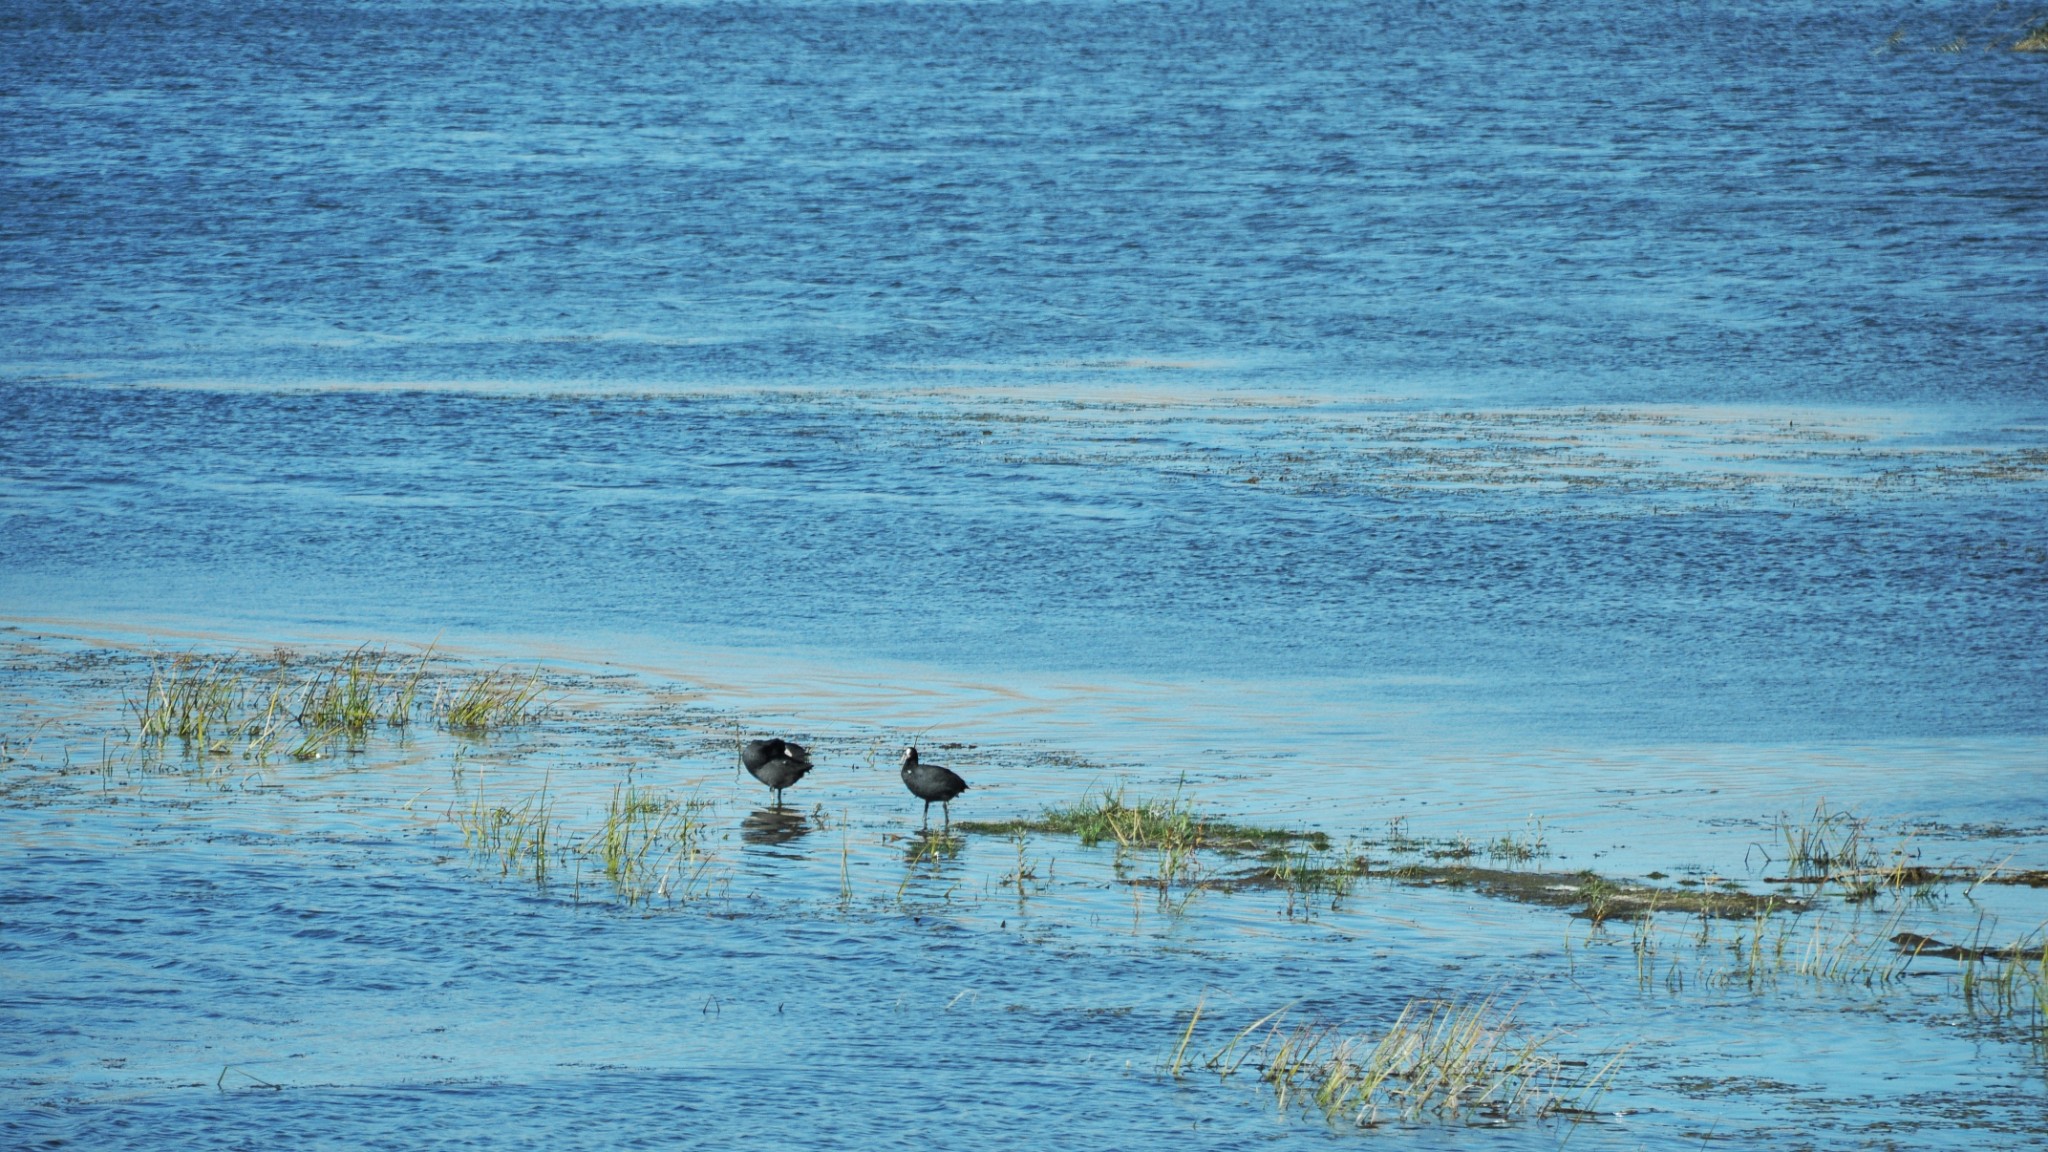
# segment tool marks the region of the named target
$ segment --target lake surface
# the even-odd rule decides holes
[[[1368,1027],[1416,996],[1503,994],[1590,1058],[1638,1044],[1606,1101],[1637,1119],[1579,1124],[1572,1143],[1633,1149],[1740,1131],[1752,1143],[1861,1147],[1894,1122],[1925,1144],[2015,1143],[2042,1106],[2040,1048],[1956,1009],[1953,963],[1889,993],[1648,994],[1626,931],[1466,893],[1372,886],[1307,919],[1263,896],[1206,892],[1181,913],[1131,912],[1128,878],[1070,840],[1029,846],[1071,878],[1002,905],[1012,846],[976,836],[948,862],[903,859],[916,812],[888,769],[901,743],[937,745],[975,781],[960,814],[1021,817],[1108,784],[1335,838],[1547,836],[1555,867],[1771,887],[1750,849],[1825,800],[1931,863],[2048,868],[2048,54],[2011,52],[2029,17],[2011,6],[1234,3],[11,4],[0,26],[0,633],[8,914],[4,1092],[16,1138],[118,1146],[324,1138],[352,1146],[649,1144],[1326,1142],[1354,1138],[1253,1093],[1161,1078],[1160,1056],[1205,993],[1249,1021],[1294,999]],[[153,653],[335,652],[364,643],[549,671],[560,713],[512,742],[387,734],[339,758],[243,767],[134,748],[132,708]],[[621,773],[711,800],[723,896],[646,909],[490,876],[455,826],[483,757],[518,796],[573,776],[562,820],[585,827]],[[818,822],[793,848],[741,836],[757,798],[719,741],[770,728],[804,735],[831,761],[802,788]],[[1909,904],[1920,930],[2007,942],[2048,921],[2034,891],[1986,886]],[[1473,1129],[1402,1126],[1404,1147],[1477,1139]],[[1515,1124],[1486,1138],[1554,1145],[1554,1124]],[[876,878],[845,899],[842,862]]]

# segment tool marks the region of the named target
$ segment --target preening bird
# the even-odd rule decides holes
[[[782,791],[800,780],[812,767],[807,751],[800,745],[777,738],[748,741],[741,750],[741,760],[747,771],[759,781],[774,791],[774,806],[779,810],[782,805]]]
[[[918,749],[913,746],[905,749],[901,766],[901,779],[912,794],[925,802],[924,828],[928,830],[930,803],[941,802],[946,830],[950,829],[950,801],[970,787],[958,774],[943,766],[920,762]]]

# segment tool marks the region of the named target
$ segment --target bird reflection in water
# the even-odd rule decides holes
[[[804,814],[786,809],[769,808],[756,810],[743,819],[741,830],[743,843],[772,845],[788,843],[812,832],[811,823]]]
[[[905,838],[904,853],[906,863],[913,865],[930,862],[949,861],[957,857],[964,843],[960,837],[947,833],[941,833],[924,830]]]

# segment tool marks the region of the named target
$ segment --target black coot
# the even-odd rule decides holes
[[[946,767],[921,762],[916,747],[905,749],[901,769],[902,780],[912,794],[925,802],[924,825],[928,830],[929,806],[932,802],[941,802],[947,830],[951,829],[949,802],[969,788],[968,784],[958,775]]]
[[[748,741],[741,750],[741,760],[747,771],[763,784],[774,790],[774,805],[778,810],[782,804],[782,790],[798,782],[813,766],[803,746],[778,738]]]

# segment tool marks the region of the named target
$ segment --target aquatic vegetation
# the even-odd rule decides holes
[[[854,894],[850,871],[851,851],[851,832],[850,821],[843,820],[840,825],[842,838],[839,867],[839,900],[842,911],[851,907]]]
[[[628,908],[658,901],[675,904],[695,899],[707,890],[706,876],[711,859],[705,847],[707,802],[693,797],[681,798],[637,787],[630,778],[615,785],[598,826],[580,836],[556,816],[558,803],[546,781],[539,790],[512,803],[491,803],[482,778],[466,804],[451,808],[450,817],[463,834],[464,844],[474,857],[496,865],[500,876],[522,878],[545,888],[566,869],[573,869],[580,897],[582,870],[588,865]]]
[[[1510,833],[1497,837],[1486,845],[1486,855],[1495,863],[1513,865],[1524,865],[1549,854],[1543,820],[1531,817],[1527,829],[1520,836]]]
[[[1761,895],[1738,890],[1681,887],[1669,888],[1609,877],[1587,870],[1574,873],[1537,872],[1472,866],[1408,863],[1373,873],[1378,878],[1409,885],[1468,888],[1490,896],[1526,903],[1573,909],[1575,914],[1598,925],[1610,919],[1627,919],[1664,910],[1710,918],[1737,919],[1805,910],[1812,905],[1808,901],[1781,895]]]
[[[634,786],[630,778],[615,786],[601,826],[576,847],[580,857],[598,864],[614,892],[629,906],[658,898],[674,904],[700,895],[709,859],[704,849],[706,801],[693,797],[680,799]]]
[[[1869,832],[1867,821],[1844,811],[1831,811],[1822,800],[1809,821],[1794,823],[1781,815],[1776,826],[1783,857],[1775,857],[1765,848],[1765,864],[1785,862],[1784,875],[1763,877],[1767,883],[1837,887],[1847,903],[1866,903],[1885,893],[1928,901],[1940,885],[1955,883],[2013,882],[1995,879],[2003,864],[1987,868],[1959,865],[1937,866],[1921,863],[1911,835],[1882,852]]]
[[[957,859],[964,845],[964,839],[950,833],[938,833],[921,832],[908,838],[903,851],[904,871],[895,893],[896,900],[901,903],[913,882],[921,876],[938,874],[937,864]],[[947,889],[946,899],[950,900],[953,889]]]
[[[1015,867],[996,882],[1002,886],[1014,888],[1020,907],[1027,899],[1033,886],[1041,886],[1035,861],[1027,856],[1030,834],[1019,829],[1010,836],[1016,852]]]
[[[2019,40],[2012,45],[2014,51],[2031,51],[2048,52],[2048,20],[2043,20],[2028,28]]]
[[[2048,1050],[2048,940],[2036,944],[2016,945],[1992,952],[1972,952],[1963,962],[1957,978],[1958,991],[1971,1015],[1983,1018],[2019,1021],[2037,1047]]]
[[[965,842],[960,836],[941,833],[916,835],[907,838],[904,850],[905,863],[916,864],[957,858]]]
[[[1357,880],[1368,876],[1406,885],[1466,888],[1525,903],[1572,908],[1597,925],[1611,917],[1633,917],[1661,909],[1725,918],[1804,910],[1809,903],[1790,896],[1751,894],[1732,882],[1715,889],[1658,886],[1609,878],[1591,872],[1553,873],[1478,866],[1466,862],[1483,851],[1470,836],[1426,839],[1410,834],[1404,819],[1391,820],[1383,840],[1354,841],[1344,853],[1332,852],[1329,834],[1231,823],[1204,816],[1178,792],[1164,800],[1129,801],[1120,789],[1104,791],[1066,808],[1048,808],[1037,817],[1005,821],[963,821],[958,830],[971,834],[1014,836],[1033,833],[1073,834],[1087,847],[1109,842],[1116,848],[1119,876],[1125,872],[1124,854],[1140,849],[1155,852],[1155,874],[1132,882],[1157,886],[1163,894],[1177,884],[1195,890],[1277,888],[1287,893],[1286,915],[1312,915],[1318,903],[1332,910],[1351,893]],[[1522,836],[1500,836],[1487,847],[1487,855],[1522,864],[1548,852],[1541,820],[1533,818]],[[1200,863],[1204,851],[1234,857],[1257,851],[1264,863],[1252,869],[1218,875]],[[1376,872],[1361,846],[1377,846],[1395,854],[1423,858],[1388,862]]]
[[[243,757],[260,761],[266,760],[288,728],[297,722],[287,708],[287,700],[291,687],[284,663],[280,663],[269,681],[269,689],[260,715],[252,715],[243,725],[246,741]]]
[[[1091,789],[1078,809],[1101,820],[1093,850],[1015,822],[1003,843],[964,823],[954,838],[898,836],[893,782],[853,774],[824,807],[757,825],[754,792],[733,774],[720,714],[678,715],[621,690],[616,710],[597,697],[547,741],[475,743],[439,731],[440,714],[416,703],[405,740],[389,729],[392,703],[414,675],[422,697],[466,679],[408,655],[376,669],[368,652],[356,677],[378,693],[376,720],[346,770],[221,771],[228,757],[199,758],[207,770],[160,777],[126,738],[139,712],[104,688],[91,723],[22,715],[0,732],[0,793],[23,806],[68,793],[83,812],[184,811],[229,805],[269,852],[307,832],[315,845],[364,825],[415,832],[428,813],[445,813],[437,846],[472,888],[500,885],[528,915],[551,922],[566,955],[584,955],[568,904],[702,910],[652,930],[679,940],[713,940],[732,923],[823,918],[816,963],[833,965],[833,938],[877,941],[870,954],[896,963],[891,948],[936,929],[953,964],[897,1012],[945,1003],[969,1026],[975,996],[1017,1000],[1000,1011],[1043,1015],[1045,1003],[1120,1004],[1124,990],[1110,979],[1079,992],[1057,981],[1017,994],[978,973],[1021,952],[1114,936],[1205,1001],[1147,1029],[1071,1029],[1103,1064],[1162,1064],[1192,1107],[1272,1112],[1280,1142],[1325,1140],[1324,1125],[1544,1125],[1522,1135],[1561,1140],[1606,1091],[1639,1118],[1666,1106],[1675,1077],[1720,1071],[1715,1020],[1762,1034],[1783,1079],[1804,1026],[1873,1050],[1924,1042],[1975,1050],[1988,1067],[2048,1061],[2048,954],[2037,934],[2014,939],[1994,929],[2038,902],[2040,829],[1923,824],[1901,845],[1823,804],[1790,835],[1747,812],[1671,859],[1643,880],[1535,861],[1547,837],[1543,820],[1422,828],[1457,816],[1420,807],[1412,822],[1362,808],[1333,844],[1276,827],[1218,837],[1217,798],[1191,786],[1157,802]],[[303,728],[296,718],[311,686],[345,700],[350,676],[346,651],[328,657],[198,660],[183,675],[240,682],[206,723],[211,741],[269,741],[280,759],[299,741],[336,754],[353,739],[343,726]],[[1733,891],[1717,869],[1765,839],[1774,872],[1828,879],[1786,892]],[[496,916],[502,899],[471,904],[461,886],[425,885],[437,917]],[[1957,850],[1988,839],[2000,842],[1982,863],[1923,865],[1916,850]],[[1479,998],[1505,980],[1546,990],[1511,1013]],[[1873,1117],[1906,1096],[1893,1093],[1819,1107]],[[1593,1014],[1560,1017],[1548,990],[1566,979]],[[1659,1036],[1656,1064],[1610,1054],[1637,1035]],[[1256,1016],[1274,986],[1319,1005]],[[140,703],[148,669],[133,656],[117,668]],[[1550,918],[1479,906],[1481,898],[1551,907]],[[102,760],[96,775],[71,764],[86,735]],[[1578,816],[1562,858],[1588,864]],[[1977,1107],[1964,1073],[1943,1101]],[[364,888],[360,915],[376,918],[384,887]],[[1978,933],[1956,928],[1957,912],[1983,905]],[[1516,1017],[1587,1030],[1548,1035]],[[1357,986],[1360,954],[1371,955],[1374,984]],[[172,818],[131,822],[186,837]],[[863,735],[821,737],[857,754]],[[299,853],[316,876],[333,853]],[[791,987],[791,1013],[818,1008]],[[1910,898],[1926,887],[1947,889],[1937,903]],[[1375,930],[1413,918],[1426,931]],[[623,957],[640,929],[612,938]]]
[[[1427,848],[1429,842],[1411,835],[1406,817],[1395,817],[1387,820],[1386,833],[1379,845],[1389,852],[1397,854],[1419,854]]]
[[[1903,912],[1876,921],[1823,914],[1790,920],[1760,913],[1724,938],[1704,919],[1696,933],[1664,930],[1648,915],[1636,918],[1630,946],[1635,955],[1638,986],[1645,990],[1659,986],[1676,995],[1694,986],[1718,989],[1741,988],[1758,994],[1780,990],[1793,979],[1882,995],[1927,972],[1926,961],[1952,960],[1958,965],[1947,977],[1949,988],[1971,1017],[1996,1029],[2015,1026],[2035,1045],[2048,1051],[2048,943],[2037,934],[2003,946],[1984,943],[1982,925],[1971,944],[1950,944],[1914,931],[1898,931]]]
[[[1758,994],[1781,988],[1789,979],[1882,992],[1899,984],[1910,972],[1916,952],[1897,945],[1898,915],[1877,921],[1819,913],[1806,917],[1785,917],[1763,909],[1723,934],[1711,918],[1699,918],[1694,929],[1670,929],[1651,912],[1633,917],[1629,945],[1634,957],[1638,987],[1646,990],[1659,985],[1676,995],[1694,986],[1719,990],[1739,988]]]
[[[1116,873],[1131,883],[1156,888],[1162,903],[1184,909],[1188,899],[1205,886],[1203,853],[1241,854],[1254,851],[1279,852],[1280,871],[1286,871],[1287,847],[1298,843],[1320,852],[1329,850],[1329,837],[1322,832],[1300,832],[1232,823],[1212,818],[1187,805],[1180,788],[1169,798],[1128,801],[1121,787],[1104,791],[1066,808],[1047,808],[1038,817],[996,822],[962,821],[960,832],[1011,837],[1038,833],[1075,835],[1084,846],[1114,845]],[[1135,852],[1150,852],[1153,866],[1148,876],[1128,877],[1128,855]],[[1307,879],[1314,867],[1306,860],[1287,876],[1297,884]],[[1177,887],[1183,894],[1177,903],[1171,896]],[[1268,870],[1269,880],[1278,873]]]
[[[1334,911],[1351,891],[1356,878],[1367,870],[1364,857],[1344,857],[1318,852],[1307,844],[1280,852],[1271,869],[1272,878],[1287,894],[1286,916],[1312,916],[1319,899],[1327,909]]]
[[[1785,945],[1793,930],[1792,925],[1779,925],[1773,954],[1785,972],[1812,980],[1874,987],[1891,984],[1904,976],[1911,960],[1888,947],[1889,938],[1882,929],[1867,934],[1854,928],[1838,929],[1827,916],[1816,916],[1797,951],[1788,955]],[[1753,940],[1761,940],[1761,932],[1753,934]]]
[[[190,654],[153,661],[139,699],[128,699],[139,745],[158,753],[175,736],[187,754],[200,759],[230,755],[240,740],[242,757],[260,761],[281,750],[297,760],[320,759],[338,748],[359,752],[378,725],[401,731],[410,726],[423,688],[432,676],[432,646],[402,661],[381,648],[360,645],[336,656],[305,659],[280,650],[269,665],[233,654],[203,658]],[[532,720],[541,715],[539,673],[522,679],[492,670],[440,685],[433,710],[451,730],[470,735]]]
[[[390,727],[402,729],[409,726],[419,689],[426,674],[433,647],[429,646],[419,654],[409,675],[395,683],[386,708],[386,722]]]
[[[1289,918],[1314,918],[1319,906],[1326,911],[1336,911],[1361,877],[1371,874],[1370,862],[1352,846],[1340,851],[1320,851],[1308,842],[1266,849],[1258,867],[1204,881],[1202,887],[1236,891],[1255,889],[1278,889],[1287,899],[1282,913]]]
[[[544,709],[537,703],[542,689],[537,670],[523,679],[505,670],[492,670],[475,674],[449,688],[444,702],[441,692],[437,692],[435,710],[450,731],[468,735],[482,735],[492,730],[527,723],[539,717]]]
[[[314,670],[311,680],[304,686],[296,719],[301,726],[360,739],[378,721],[385,683],[382,667],[385,654],[358,647],[332,667]]]
[[[345,730],[340,728],[318,727],[303,730],[300,738],[290,750],[290,755],[293,759],[303,761],[319,759],[326,755],[336,738],[345,734]]]
[[[538,792],[521,800],[516,806],[488,804],[481,780],[469,806],[454,813],[457,825],[462,831],[465,845],[474,855],[497,862],[502,876],[520,875],[544,886],[557,855],[550,850],[550,834],[554,825],[553,808],[545,782]]]
[[[1180,790],[1169,798],[1130,801],[1121,786],[1064,808],[1047,808],[1038,817],[1005,821],[964,821],[957,827],[964,832],[1008,836],[1017,832],[1071,834],[1090,847],[1109,840],[1122,849],[1157,848],[1188,852],[1203,848],[1234,852],[1258,851],[1272,845],[1304,841],[1323,851],[1329,848],[1329,836],[1322,832],[1286,830],[1233,823],[1208,817],[1184,804]]]
[[[1817,803],[1811,820],[1796,823],[1781,813],[1776,828],[1790,877],[1797,881],[1820,882],[1872,869],[1877,862],[1873,847],[1866,836],[1867,822],[1849,812],[1829,809],[1824,799]]]
[[[1575,896],[1584,903],[1583,915],[1597,925],[1602,923],[1614,913],[1617,897],[1623,893],[1623,889],[1613,882],[1590,871],[1579,873],[1579,882]],[[1644,915],[1653,915],[1655,908],[1653,895],[1651,907],[1642,910]]]
[[[173,658],[167,666],[152,659],[150,675],[141,700],[128,702],[136,716],[139,739],[159,747],[174,735],[200,756],[226,753],[226,740],[237,732],[236,715],[242,703],[242,677],[223,660],[205,661],[188,654]]]
[[[1553,1051],[1558,1033],[1531,1035],[1519,1026],[1512,1010],[1501,1010],[1491,998],[1475,1001],[1410,999],[1395,1020],[1378,1033],[1351,1034],[1336,1025],[1313,1020],[1285,1027],[1287,1007],[1266,1015],[1236,1033],[1201,1065],[1226,1079],[1245,1066],[1255,1069],[1280,1106],[1311,1105],[1330,1118],[1365,1127],[1387,1121],[1465,1123],[1587,1114],[1619,1066],[1623,1053],[1615,1053],[1590,1075]],[[1188,1050],[1203,1011],[1199,1003],[1180,1035],[1168,1069],[1177,1079],[1189,1065]],[[1248,1038],[1263,1029],[1263,1039],[1254,1050]]]

